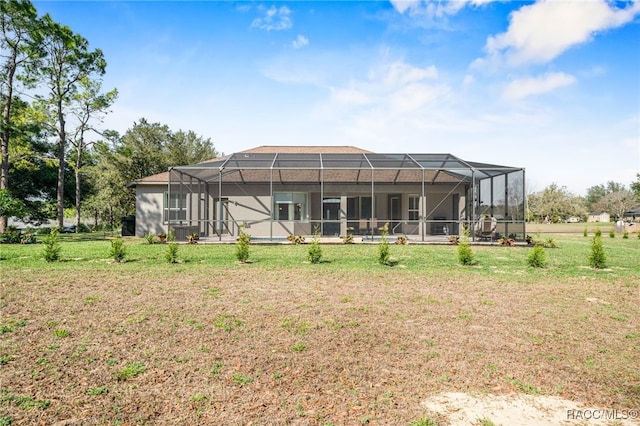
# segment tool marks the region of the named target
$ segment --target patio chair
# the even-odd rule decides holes
[[[477,235],[479,238],[492,240],[495,236],[496,229],[497,223],[496,219],[492,217],[481,219],[480,224],[479,232]]]
[[[365,233],[368,231],[367,220],[365,219],[360,219],[359,222],[358,229],[360,233]]]

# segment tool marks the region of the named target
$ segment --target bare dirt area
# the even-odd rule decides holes
[[[640,409],[640,335],[637,287],[576,277],[558,282],[526,283],[473,279],[454,271],[446,277],[374,268],[367,272],[304,268],[286,271],[247,265],[230,270],[199,268],[153,272],[152,268],[126,269],[115,266],[111,269],[82,267],[74,277],[58,272],[39,275],[27,269],[2,277],[1,411],[11,424],[101,425],[105,424],[346,425],[371,424],[389,425],[428,424],[479,424],[483,418],[496,424],[585,424],[588,420],[570,417],[569,411],[585,408],[627,411]],[[632,418],[619,419],[601,424],[634,424]],[[509,415],[499,410],[509,406]]]

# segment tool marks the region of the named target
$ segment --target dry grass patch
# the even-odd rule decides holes
[[[79,265],[72,276],[68,269],[52,270],[46,277],[30,268],[15,268],[2,281],[2,324],[12,329],[1,336],[2,410],[15,424],[123,424],[411,424],[430,417],[446,425],[447,418],[429,410],[422,401],[444,392],[545,395],[564,398],[592,406],[622,409],[640,407],[638,288],[625,279],[566,277],[520,282],[473,275],[460,266],[445,275],[384,268],[356,270],[305,267],[294,271],[258,266],[267,262],[233,268],[193,265],[191,269],[166,269],[154,274],[149,266],[125,269],[116,264],[96,269],[88,263]],[[53,335],[58,328],[69,331],[65,338]],[[19,398],[32,400],[27,409]]]

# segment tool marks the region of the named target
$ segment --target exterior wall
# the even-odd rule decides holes
[[[156,235],[160,233],[167,232],[167,229],[163,222],[163,204],[164,192],[168,189],[166,184],[158,185],[138,185],[136,188],[136,220],[135,235],[140,238],[149,233]]]
[[[301,221],[283,221],[271,220],[271,189],[269,184],[222,184],[222,198],[227,200],[225,212],[228,225],[223,228],[223,233],[237,234],[241,225],[254,237],[285,237],[291,234],[304,235],[311,235],[314,227],[322,218],[322,198],[340,198],[340,218],[346,220],[346,197],[371,197],[371,185],[366,185],[325,183],[320,193],[320,185],[273,184],[273,192],[298,192],[307,194],[307,217]],[[388,194],[399,194],[401,198],[401,216],[399,221],[404,222],[396,229],[398,234],[409,231],[413,234],[421,233],[422,227],[417,224],[410,226],[406,222],[408,218],[408,195],[417,195],[421,197],[420,208],[420,218],[428,214],[426,221],[437,218],[451,221],[460,219],[454,216],[453,196],[457,193],[458,199],[457,209],[459,217],[464,208],[464,188],[457,189],[451,193],[454,185],[429,186],[425,199],[421,198],[422,184],[380,184],[374,186],[375,205],[373,214],[375,221],[374,227],[381,226],[390,220]],[[217,183],[208,186],[208,208],[212,213],[209,218],[214,231],[220,227],[220,205],[216,206],[219,189]],[[340,224],[340,235],[345,235],[348,231],[346,222]],[[426,233],[432,233],[429,228]]]
[[[587,222],[605,222],[605,223],[610,221],[610,215],[607,213],[597,213],[599,214],[593,213],[588,214],[588,218]]]

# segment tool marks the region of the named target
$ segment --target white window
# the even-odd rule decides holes
[[[411,221],[415,221],[419,220],[419,211],[420,197],[417,195],[411,195],[409,196],[408,219]]]
[[[187,194],[174,193],[172,192],[169,200],[169,193],[165,191],[163,202],[163,221],[166,222],[170,220],[173,221],[186,221],[186,216]]]
[[[307,213],[307,193],[276,192],[274,195],[274,220],[291,221],[304,221],[308,220]]]

